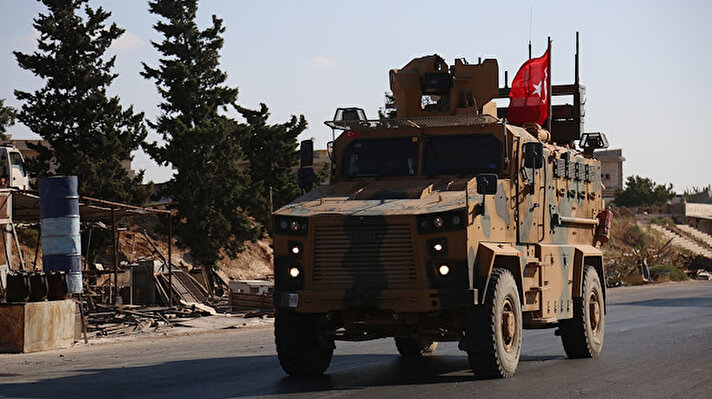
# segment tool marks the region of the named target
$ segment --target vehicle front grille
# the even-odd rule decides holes
[[[332,287],[376,288],[399,287],[411,285],[417,280],[410,225],[406,224],[397,225],[361,226],[316,226],[315,235],[315,247],[312,280],[315,286]]]

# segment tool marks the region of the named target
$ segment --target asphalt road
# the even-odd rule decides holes
[[[298,380],[284,375],[276,358],[271,327],[228,330],[190,336],[153,338],[131,342],[80,347],[59,351],[18,355],[0,354],[0,397],[188,397],[197,398],[224,397],[292,397],[445,398],[456,397],[499,398],[584,397],[607,398],[712,398],[712,281],[610,289],[604,351],[599,359],[570,360],[566,358],[559,338],[550,330],[525,330],[522,356],[516,376],[507,380],[477,380],[470,370],[465,354],[457,349],[457,343],[442,343],[434,354],[419,360],[400,359],[391,340],[351,343],[337,342],[337,349],[326,377]]]

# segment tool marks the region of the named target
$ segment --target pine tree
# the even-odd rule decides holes
[[[153,143],[144,147],[159,164],[170,165],[177,171],[163,193],[177,201],[176,233],[179,239],[178,245],[189,248],[192,256],[204,266],[213,266],[220,258],[222,249],[230,257],[242,249],[244,241],[258,237],[259,229],[253,227],[242,205],[249,185],[249,175],[240,169],[237,161],[242,158],[241,140],[245,127],[218,112],[235,106],[238,90],[225,85],[227,75],[219,69],[219,52],[223,45],[222,35],[225,31],[222,20],[213,15],[211,27],[200,30],[195,21],[197,6],[196,0],[154,0],[149,3],[150,11],[162,18],[153,26],[163,37],[161,43],[151,43],[162,55],[159,67],[153,68],[144,64],[143,77],[155,80],[159,92],[164,100],[160,105],[162,112],[155,123],[148,124],[161,134],[165,144]]]
[[[384,97],[385,98],[383,107],[380,107],[378,111],[379,119],[383,120],[386,119],[393,119],[397,117],[396,104],[395,95],[391,92],[385,92]]]
[[[247,130],[244,139],[243,147],[246,157],[250,164],[251,198],[249,209],[252,216],[265,226],[269,226],[269,221],[271,217],[269,206],[269,196],[270,186],[273,190],[273,208],[277,209],[297,197],[301,193],[296,181],[296,175],[294,171],[299,162],[299,155],[297,151],[297,136],[307,128],[307,122],[302,114],[298,118],[294,115],[288,123],[270,125],[266,123],[269,116],[268,107],[262,103],[259,110],[252,110],[238,106],[239,111],[248,122]]]
[[[0,99],[0,140],[6,140],[9,138],[5,135],[6,131],[6,128],[14,125],[17,113],[17,111],[12,107],[4,105],[4,99]]]
[[[143,121],[144,113],[134,113],[133,107],[123,108],[118,96],[108,97],[107,89],[118,75],[112,72],[116,56],[106,58],[105,54],[112,42],[125,32],[114,23],[107,26],[106,21],[111,14],[101,8],[93,9],[85,4],[88,0],[42,0],[48,12],[37,17],[32,24],[40,34],[37,51],[31,54],[13,52],[20,67],[32,72],[45,81],[45,86],[31,93],[16,89],[15,95],[23,104],[17,119],[47,141],[50,146],[34,146],[40,155],[27,163],[30,172],[37,176],[49,175],[53,158],[57,174],[79,176],[79,194],[125,202],[141,203],[148,197],[150,188],[140,186],[143,176],[143,170],[131,179],[121,163],[132,159],[131,152],[137,149],[147,134]]]

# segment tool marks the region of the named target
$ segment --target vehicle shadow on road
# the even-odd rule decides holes
[[[253,356],[173,361],[147,366],[125,367],[118,365],[110,368],[90,369],[74,368],[68,365],[70,376],[42,378],[42,370],[38,369],[32,375],[16,375],[12,378],[0,379],[0,397],[68,398],[85,397],[164,397],[168,396],[206,398],[219,397],[238,397],[331,391],[351,391],[369,387],[449,383],[481,380],[470,369],[465,353],[460,356],[438,354],[417,358],[402,358],[395,355],[368,354],[335,356],[326,375],[316,378],[298,378],[286,376],[279,366],[276,356]],[[537,356],[531,359],[523,357],[521,362],[549,360]],[[12,382],[16,378],[30,378],[38,380],[31,382]]]
[[[712,298],[708,297],[689,297],[685,298],[661,298],[648,300],[627,302],[610,304],[607,306],[621,306],[625,305],[632,306],[641,306],[664,307],[696,307],[701,308],[712,307]]]

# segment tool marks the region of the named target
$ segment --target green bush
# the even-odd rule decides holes
[[[626,228],[623,239],[628,244],[632,246],[637,250],[641,250],[645,248],[650,244],[651,240],[651,235],[643,230],[636,224],[631,224]]]
[[[661,219],[660,224],[667,226],[674,227],[675,225],[675,223],[673,219],[669,217],[665,217]]]
[[[659,218],[654,216],[649,217],[649,222],[652,224],[656,224],[669,227],[673,227],[675,226],[675,222],[672,218],[668,217]]]
[[[670,264],[663,264],[650,267],[650,271],[652,275],[661,274],[667,274],[671,281],[684,281],[689,279],[688,277],[682,269]]]
[[[21,243],[33,248],[35,247],[38,237],[40,233],[39,230],[31,228],[19,228],[15,230],[17,231],[18,239]]]

